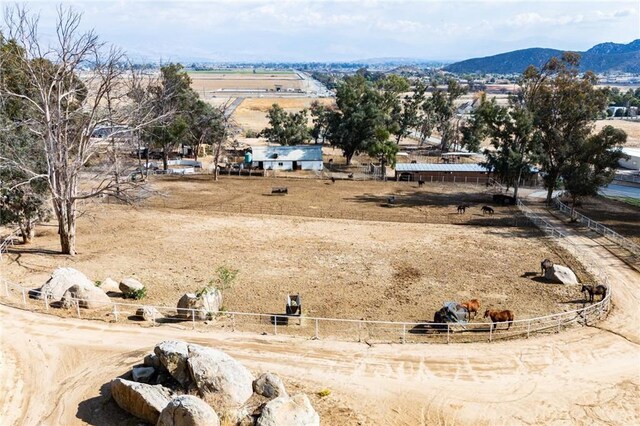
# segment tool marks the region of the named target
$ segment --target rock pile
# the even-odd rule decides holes
[[[111,392],[114,400],[120,407],[132,415],[157,426],[201,426],[208,425],[219,426],[222,417],[227,424],[269,426],[273,425],[316,426],[320,424],[319,416],[306,395],[300,394],[289,396],[281,379],[272,373],[261,374],[255,381],[250,371],[236,360],[220,350],[180,341],[164,341],[155,346],[153,353],[144,357],[143,365],[133,367],[131,374],[133,381],[120,378],[111,381]]]

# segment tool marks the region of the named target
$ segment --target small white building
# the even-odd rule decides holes
[[[313,170],[318,171],[323,169],[322,145],[297,145],[295,146],[256,146],[252,147],[252,166],[265,170]]]
[[[626,148],[622,148],[622,152],[628,156],[629,156],[629,160],[621,159],[619,161],[619,166],[627,169],[636,170],[640,170],[640,148],[630,148],[624,147]]]

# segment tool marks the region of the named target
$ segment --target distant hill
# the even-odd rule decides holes
[[[553,56],[562,56],[563,50],[540,48],[529,48],[487,57],[470,59],[448,65],[443,70],[456,73],[487,73],[502,74],[521,73],[530,65],[540,67]],[[589,70],[599,73],[616,71],[634,73],[640,73],[640,38],[628,44],[606,43],[599,44],[584,52],[579,52],[581,56],[580,69],[584,71]]]

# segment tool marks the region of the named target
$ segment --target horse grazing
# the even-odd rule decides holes
[[[333,183],[337,182],[336,181],[335,177],[331,177],[331,182]]]
[[[581,293],[587,292],[589,295],[589,301],[593,304],[595,295],[600,295],[602,301],[606,296],[607,290],[606,286],[599,284],[601,285],[583,285],[581,289]]]
[[[460,214],[464,214],[466,210],[467,206],[463,204],[464,205],[459,205],[457,208],[457,213]]]
[[[477,316],[480,305],[479,301],[477,299],[473,299],[462,303],[461,302],[461,306],[467,311],[468,318],[470,321],[471,317],[471,312],[475,313],[474,314],[474,318]]]
[[[554,266],[554,264],[550,259],[546,258],[541,262],[541,274],[543,277],[546,273],[546,270]]]
[[[419,181],[418,179],[418,187],[420,187],[424,186],[425,182],[426,181],[424,181],[420,179]]]
[[[494,209],[486,205],[481,208],[483,215],[486,213],[493,214],[494,214]]]
[[[514,315],[513,315],[512,311],[508,310],[499,311],[497,310],[487,309],[484,314],[484,318],[490,317],[492,323],[491,328],[492,332],[497,327],[497,323],[502,322],[507,322],[507,330],[509,329],[514,319]]]

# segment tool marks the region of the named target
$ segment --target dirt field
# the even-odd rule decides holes
[[[449,195],[442,194],[443,188],[422,189],[392,209],[379,206],[377,200],[383,193],[398,192],[401,185],[376,182],[340,182],[331,186],[316,180],[224,179],[217,183],[209,179],[187,179],[166,179],[155,181],[156,190],[166,195],[151,199],[144,206],[134,209],[120,205],[88,204],[86,213],[79,221],[78,257],[69,258],[53,254],[57,248],[57,235],[53,226],[40,227],[34,246],[24,248],[17,246],[3,274],[14,281],[35,286],[42,284],[56,266],[74,266],[95,281],[134,275],[150,287],[145,303],[173,306],[182,294],[199,290],[213,278],[215,269],[222,264],[241,270],[237,284],[225,293],[225,309],[235,311],[270,313],[283,311],[286,294],[301,293],[305,315],[340,318],[420,321],[429,320],[444,301],[479,298],[484,306],[513,309],[519,319],[572,309],[581,297],[577,287],[548,284],[531,278],[539,269],[540,260],[547,257],[572,266],[583,280],[591,280],[574,261],[545,240],[534,227],[499,226],[503,220],[513,221],[511,208],[498,208],[495,219],[483,218],[474,207],[464,217],[467,225],[405,223],[236,214],[230,208],[228,213],[217,213],[220,204],[266,209],[275,204],[285,211],[297,212],[304,208],[320,211],[344,203],[343,211],[357,218],[383,210],[395,221],[417,209],[429,217],[455,216],[447,203],[478,199],[474,188],[448,187]],[[273,184],[289,186],[290,194],[284,197],[264,195]]]
[[[202,93],[203,90],[207,92],[214,91],[221,89],[241,89],[267,90],[274,91],[276,86],[280,86],[282,91],[289,89],[301,89],[303,81],[294,73],[283,74],[281,73],[274,73],[270,74],[266,73],[255,74],[235,73],[188,73],[192,81],[192,88],[197,92]]]
[[[309,108],[314,99],[325,105],[331,105],[336,101],[328,98],[246,98],[236,110],[233,117],[241,128],[257,131],[264,129],[268,124],[268,120],[266,117],[267,110],[275,103],[279,105],[288,112],[297,112],[305,108]],[[309,123],[311,123],[311,118],[309,117]]]
[[[596,123],[595,132],[600,131],[604,126],[609,125],[624,130],[627,134],[627,143],[624,145],[627,147],[640,147],[640,120],[633,121],[625,120],[613,119],[608,120],[598,120]]]

